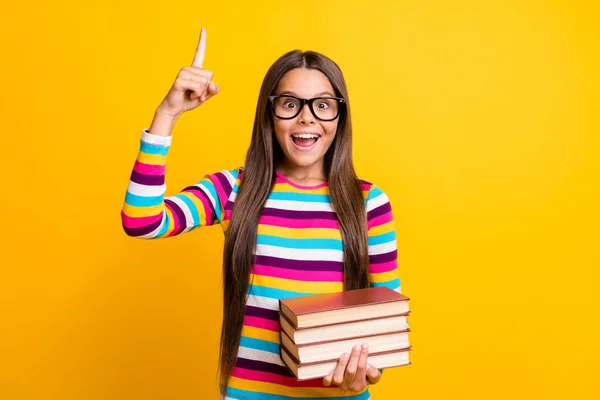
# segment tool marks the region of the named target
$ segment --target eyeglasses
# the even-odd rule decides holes
[[[272,105],[274,115],[278,118],[283,119],[292,119],[299,115],[305,104],[308,104],[310,110],[314,117],[322,121],[329,121],[334,120],[339,116],[340,110],[345,103],[343,98],[335,97],[320,97],[308,99],[299,98],[291,95],[283,95],[279,96],[268,96]],[[316,107],[313,105],[316,101]]]

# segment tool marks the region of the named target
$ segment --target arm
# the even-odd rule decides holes
[[[366,205],[367,212],[368,230],[369,274],[369,285],[372,287],[385,286],[401,293],[400,279],[397,260],[397,248],[395,224],[389,199],[385,193],[376,185],[372,185],[370,189]],[[384,371],[379,369],[381,375]]]
[[[400,279],[397,260],[397,246],[395,225],[390,202],[386,194],[376,186],[372,185],[369,191],[367,202],[368,240],[369,266],[369,283],[371,287],[386,286],[400,293],[401,291]]]
[[[172,136],[154,135],[143,129],[139,151],[130,178],[121,214],[123,229],[127,235],[138,238],[151,239],[168,237],[191,231],[198,226],[207,226],[222,222],[224,214],[224,207],[238,176],[238,170],[224,171],[206,176],[196,184],[186,187],[177,194],[165,197],[166,188],[165,179],[166,157],[171,144]]]
[[[376,186],[364,181],[361,184],[367,213],[369,266],[368,277],[370,287],[386,286],[400,293],[400,282],[398,274],[396,240],[394,224],[389,200],[385,194]],[[361,391],[369,384],[376,384],[380,380],[383,370],[367,365],[368,349],[363,347],[359,350],[353,347],[349,357],[341,358],[336,368],[323,378],[323,383],[326,387],[333,383],[345,390]],[[365,379],[361,376],[363,372],[366,373]]]

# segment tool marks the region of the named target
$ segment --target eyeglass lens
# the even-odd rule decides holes
[[[299,99],[291,97],[282,96],[275,99],[274,106],[275,116],[283,118],[292,118],[299,114],[302,103]],[[324,98],[319,98],[314,100],[312,109],[313,108],[315,116],[320,119],[332,119],[336,117],[338,113],[339,104],[336,99]]]

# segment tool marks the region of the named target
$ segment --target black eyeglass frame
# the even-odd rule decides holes
[[[332,121],[338,118],[340,114],[341,109],[345,104],[345,100],[340,97],[322,96],[309,99],[300,98],[295,96],[286,94],[287,95],[278,95],[268,96],[272,107],[272,111],[274,116],[280,119],[287,120],[292,119],[298,116],[301,112],[305,104],[308,104],[310,110],[313,116],[319,120],[324,121]],[[321,99],[330,99],[336,100],[339,104],[335,117],[328,119],[324,119],[317,116],[313,108],[313,101]],[[286,97],[293,98],[297,100],[301,103],[296,114],[290,117],[281,117],[275,114],[275,100],[282,97]]]

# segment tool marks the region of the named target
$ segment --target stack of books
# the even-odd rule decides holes
[[[409,298],[386,287],[379,287],[284,299],[279,300],[280,309],[279,316],[281,328],[281,358],[298,381],[324,377],[335,368],[342,354],[351,352],[353,346],[368,342],[369,348],[368,363],[379,369],[411,364],[408,357],[411,347],[408,336],[409,331],[407,317],[410,312],[408,304]]]

